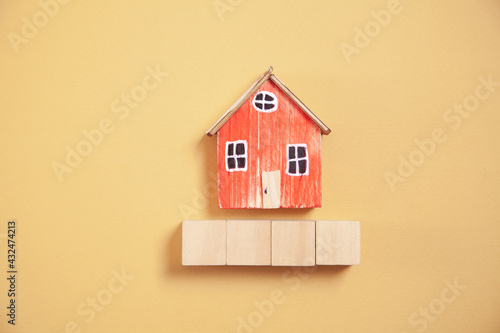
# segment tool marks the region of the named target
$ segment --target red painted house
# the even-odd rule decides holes
[[[220,208],[303,208],[320,207],[322,198],[321,185],[321,134],[330,134],[330,129],[295,96],[272,72],[271,66],[207,132],[208,137],[217,134],[218,160],[218,191]]]

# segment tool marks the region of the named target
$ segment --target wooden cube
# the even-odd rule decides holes
[[[360,225],[359,221],[316,221],[316,265],[360,265]]]
[[[182,224],[182,265],[226,265],[226,220],[184,220]]]
[[[272,266],[315,266],[315,221],[272,221]]]
[[[271,265],[271,220],[227,220],[227,265]]]

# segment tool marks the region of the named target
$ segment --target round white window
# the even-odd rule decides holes
[[[274,93],[266,91],[261,91],[256,94],[253,100],[253,105],[256,110],[262,112],[272,112],[276,110],[277,110],[278,104],[278,100]]]

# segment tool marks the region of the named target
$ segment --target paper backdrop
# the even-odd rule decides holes
[[[500,191],[500,2],[496,0],[466,1],[273,1],[251,0],[159,1],[30,1],[3,1],[0,5],[0,180],[0,331],[8,333],[83,332],[420,332],[500,332],[500,212],[498,208]],[[270,64],[277,76],[333,130],[322,138],[323,208],[304,210],[219,210],[216,193],[216,138],[205,137],[205,132]],[[291,268],[287,267],[181,267],[181,221],[185,219],[276,219],[361,220],[361,266],[348,267]],[[8,263],[9,221],[16,222],[14,296],[9,296],[11,285]],[[8,323],[11,300],[15,301],[15,326]]]

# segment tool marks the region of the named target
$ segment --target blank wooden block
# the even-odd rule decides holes
[[[182,224],[182,265],[226,265],[226,220],[185,220]]]
[[[271,220],[227,220],[227,265],[271,265]]]
[[[272,221],[272,266],[315,266],[315,221]]]
[[[360,225],[359,221],[316,221],[316,265],[360,265]]]

